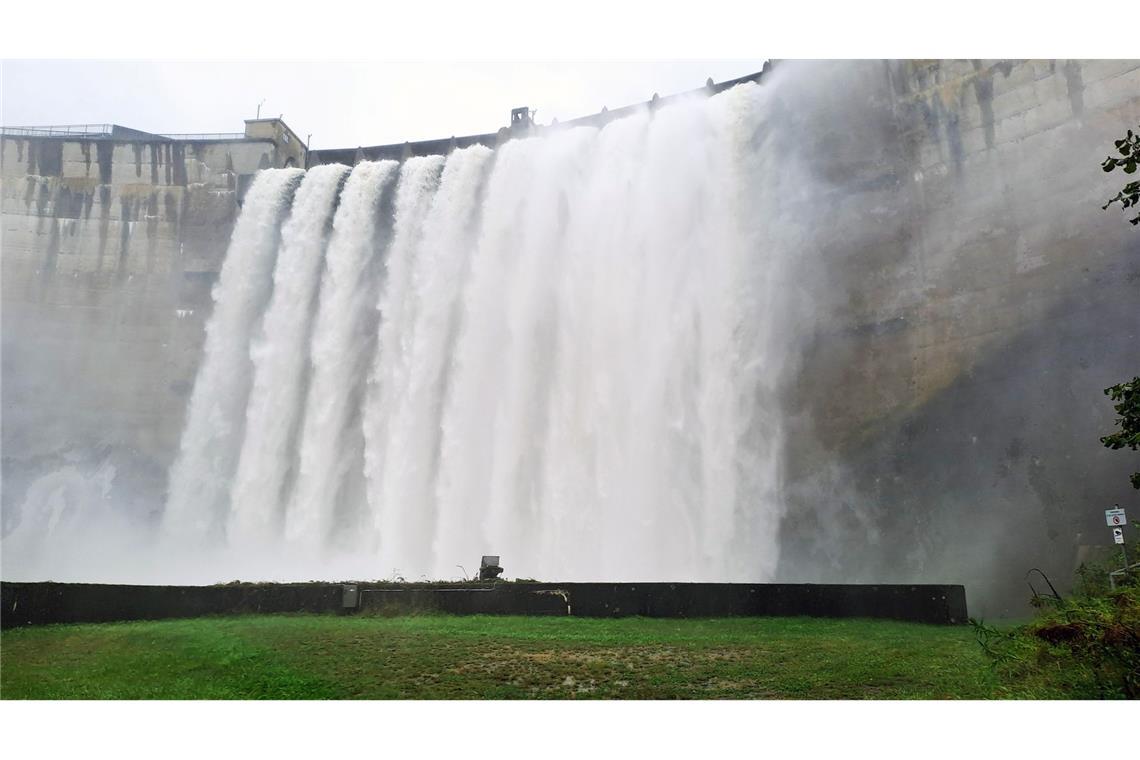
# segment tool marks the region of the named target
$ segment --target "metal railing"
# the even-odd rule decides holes
[[[11,137],[72,137],[92,139],[112,139],[117,138],[126,140],[143,139],[158,139],[182,141],[233,141],[246,139],[245,133],[149,133],[109,124],[84,124],[78,125],[28,126],[0,126],[0,134]]]
[[[1114,571],[1108,573],[1111,590],[1116,590],[1117,584],[1117,579],[1123,579],[1132,574],[1140,574],[1140,562],[1136,562]]]
[[[64,136],[111,137],[113,124],[82,124],[80,125],[26,126],[0,126],[0,134],[15,136],[28,136],[32,137],[41,136],[53,137]]]
[[[174,140],[193,141],[226,141],[241,140],[246,138],[245,133],[160,133],[158,136]]]

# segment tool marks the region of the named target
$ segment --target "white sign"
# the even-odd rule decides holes
[[[1125,514],[1125,510],[1121,508],[1117,508],[1113,509],[1105,510],[1106,523],[1110,527],[1122,526],[1127,524],[1127,520]]]
[[[1115,544],[1125,544],[1122,528],[1114,528],[1113,530],[1114,540]]]

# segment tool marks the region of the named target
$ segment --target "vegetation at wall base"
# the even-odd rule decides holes
[[[991,660],[992,666],[1003,680],[1031,684],[1043,678],[1069,692],[1072,698],[1097,699],[1140,698],[1140,585],[1133,581],[1130,585],[1095,596],[1079,596],[1063,601],[1042,602],[1040,614],[1029,624],[1004,631],[979,621],[971,621],[978,643]]]

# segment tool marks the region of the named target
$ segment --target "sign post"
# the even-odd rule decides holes
[[[1123,526],[1127,525],[1127,521],[1125,510],[1117,505],[1112,509],[1105,510],[1106,523],[1113,531],[1114,544],[1120,545],[1124,562],[1124,566],[1121,572],[1125,576],[1129,575],[1130,566],[1128,560],[1125,541],[1124,537]],[[1114,573],[1110,573],[1110,585],[1115,589],[1115,583],[1113,580]]]

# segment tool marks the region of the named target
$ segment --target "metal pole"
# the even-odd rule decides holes
[[[1131,576],[1131,572],[1126,549],[1126,543],[1124,540],[1120,543],[1123,561],[1123,567],[1120,572],[1125,580],[1130,580]],[[1111,590],[1115,591],[1116,587],[1114,574],[1110,573],[1109,577]],[[1123,527],[1121,527],[1121,536],[1123,540]]]

